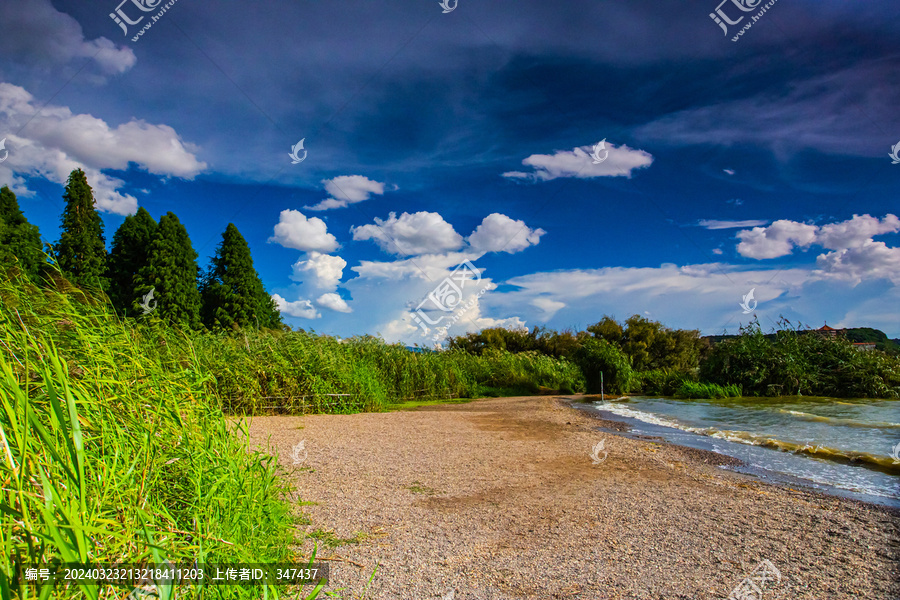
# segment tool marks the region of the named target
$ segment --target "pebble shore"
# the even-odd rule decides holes
[[[805,491],[769,485],[722,468],[731,458],[651,440],[632,440],[597,428],[621,429],[621,424],[600,421],[568,405],[574,397],[518,397],[425,407],[412,411],[364,414],[254,417],[249,428],[252,446],[279,455],[279,462],[295,493],[296,514],[312,521],[301,530],[331,532],[334,539],[355,541],[319,549],[319,558],[331,558],[331,591],[344,587],[340,597],[379,600],[491,600],[536,599],[723,600],[766,559],[777,569],[781,578],[763,582],[762,599],[821,600],[900,600],[900,511]],[[292,447],[305,439],[305,458],[300,466],[292,463]],[[593,447],[604,439],[599,465],[590,456]],[[301,551],[311,552],[313,540],[307,540]]]

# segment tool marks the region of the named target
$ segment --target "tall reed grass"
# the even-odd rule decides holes
[[[284,488],[271,458],[251,451],[229,426],[206,388],[209,381],[185,337],[164,328],[139,329],[117,319],[108,307],[57,279],[49,287],[39,288],[20,278],[0,278],[0,509],[0,598],[123,598],[129,590],[95,585],[36,584],[21,577],[24,566],[44,567],[55,561],[97,564],[158,562],[164,559],[180,565],[199,562],[256,563],[290,560],[293,537]],[[239,598],[278,597],[279,590],[213,586],[186,589],[180,597]]]

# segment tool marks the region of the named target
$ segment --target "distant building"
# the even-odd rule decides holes
[[[818,332],[824,335],[830,336],[832,337],[836,336],[844,331],[843,329],[836,329],[829,326],[828,327],[827,322],[823,327],[816,330]]]
[[[853,346],[857,349],[863,351],[868,351],[876,349],[876,342],[859,342],[857,343],[853,343]]]

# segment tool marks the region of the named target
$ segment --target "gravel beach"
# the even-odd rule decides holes
[[[318,550],[320,558],[332,558],[330,591],[344,587],[343,598],[360,598],[377,563],[377,572],[364,597],[371,599],[724,599],[766,559],[778,570],[781,579],[756,580],[766,599],[850,600],[900,600],[900,514],[897,510],[766,484],[721,468],[731,458],[649,440],[632,440],[596,428],[622,426],[598,420],[568,405],[578,397],[520,397],[425,407],[412,411],[347,415],[274,416],[253,418],[249,428],[252,446],[275,454],[294,490],[295,513],[307,515],[312,524],[300,527],[307,531],[332,532],[331,541],[354,540]],[[291,448],[303,439],[308,456],[300,466],[292,465]],[[605,439],[598,465],[589,456],[594,445]]]

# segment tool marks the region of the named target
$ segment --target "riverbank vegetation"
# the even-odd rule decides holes
[[[900,398],[900,357],[878,350],[861,350],[845,335],[824,335],[816,331],[793,326],[783,319],[777,331],[765,334],[756,320],[743,327],[739,334],[714,343],[700,336],[698,331],[673,330],[635,314],[621,324],[607,316],[584,331],[516,330],[490,329],[451,339],[449,347],[476,354],[492,350],[539,352],[560,359],[570,360],[581,367],[589,393],[600,392],[602,371],[607,394],[635,393],[692,398],[717,398],[749,396],[809,395],[842,397]]]

